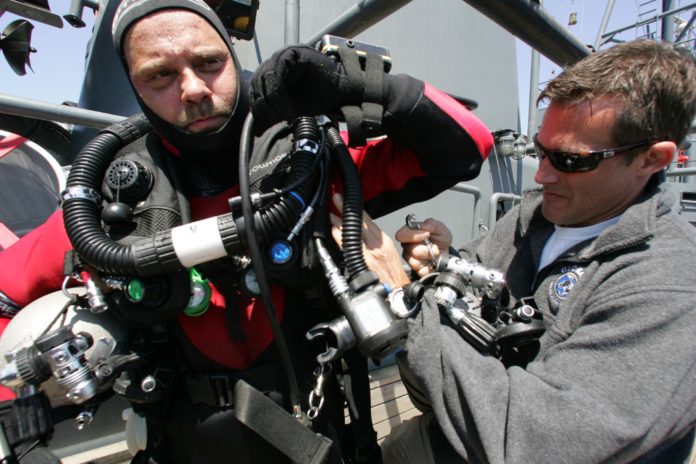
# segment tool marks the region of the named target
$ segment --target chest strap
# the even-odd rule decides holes
[[[332,446],[332,441],[328,438],[311,430],[270,399],[247,383],[243,381],[238,381],[235,386],[235,395],[236,405],[234,410],[235,416],[240,422],[270,443],[296,463],[318,464],[325,463]]]
[[[277,364],[269,364],[255,368],[247,369],[236,374],[212,374],[208,375],[190,374],[185,374],[183,381],[184,387],[192,404],[202,404],[210,406],[231,408],[235,406],[234,397],[234,390],[237,382],[244,381],[253,385],[257,389],[263,392],[282,392],[286,383],[284,372],[281,366]]]

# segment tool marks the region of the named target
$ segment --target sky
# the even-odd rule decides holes
[[[32,45],[37,51],[30,58],[34,73],[30,69],[25,76],[16,76],[4,60],[0,57],[0,93],[58,104],[68,101],[79,102],[84,66],[84,54],[73,53],[75,49],[86,50],[94,21],[94,13],[88,8],[84,8],[83,19],[87,25],[83,28],[74,28],[64,21],[63,29],[57,28],[33,21],[35,26],[32,37]],[[543,7],[561,24],[565,26],[584,43],[594,44],[607,2],[603,0],[542,0]],[[522,132],[526,132],[528,110],[531,52],[530,47],[517,39],[518,85]],[[639,5],[647,0],[616,0],[607,31],[611,31],[638,21]],[[540,60],[540,85],[554,76],[560,69],[542,56]],[[54,13],[61,15],[67,13],[70,1],[66,0],[50,1]],[[0,30],[4,30],[10,22],[19,18],[9,13],[0,16]],[[634,29],[617,36],[626,41],[636,37]],[[577,13],[577,25],[567,26],[571,11]],[[675,7],[689,4],[693,0],[674,0]]]
[[[84,54],[75,53],[75,50],[86,50],[94,22],[94,14],[90,8],[84,8],[83,17],[86,27],[82,28],[75,28],[64,21],[61,29],[32,20],[29,21],[35,26],[32,32],[31,46],[38,51],[30,54],[30,60],[33,71],[27,68],[27,73],[23,76],[16,75],[9,66],[4,58],[0,56],[0,93],[18,97],[30,98],[59,105],[66,101],[78,102],[84,73]],[[70,0],[54,0],[49,2],[53,12],[61,16],[69,11]],[[4,30],[15,19],[25,19],[6,12],[0,18],[0,32]]]
[[[605,13],[607,0],[542,0],[542,5],[546,11],[583,43],[592,45],[596,43],[599,28]],[[661,4],[660,0],[652,2],[644,0],[616,0],[608,23],[605,32],[611,32],[635,23],[642,19],[646,19],[655,16],[655,11],[650,11]],[[516,44],[517,53],[518,87],[520,111],[521,131],[527,134],[527,124],[529,103],[531,66],[530,68],[532,50],[528,45],[517,39]],[[543,88],[543,84],[560,72],[561,68],[540,55],[539,74],[539,88]],[[618,40],[630,40],[645,32],[645,28],[631,29],[616,36]],[[692,0],[674,0],[674,8],[692,3]],[[571,12],[576,12],[577,20],[576,25],[568,25]],[[599,48],[607,48],[613,44],[609,43]],[[639,13],[648,13],[640,18]],[[641,9],[640,4],[645,4]]]

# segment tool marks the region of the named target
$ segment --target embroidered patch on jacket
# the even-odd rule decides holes
[[[561,270],[561,275],[551,281],[549,288],[549,304],[554,311],[557,310],[562,302],[567,299],[572,289],[576,284],[584,272],[583,268],[574,265],[572,266],[564,266]]]

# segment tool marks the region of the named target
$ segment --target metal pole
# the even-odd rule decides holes
[[[537,50],[532,48],[532,52],[530,69],[530,80],[528,112],[527,135],[531,135],[536,132],[537,122],[537,103],[539,79],[540,54]]]
[[[615,2],[615,0],[608,0],[606,5],[604,15],[594,44],[594,48],[597,52],[604,43],[602,40],[602,35],[605,31],[612,13]]]
[[[363,0],[358,3],[346,11],[333,21],[304,41],[305,44],[313,47],[320,41],[322,36],[326,34],[330,34],[340,36],[346,38],[352,38],[393,13],[413,0]]]
[[[662,17],[662,29],[661,34],[662,40],[670,42],[674,42],[674,16],[671,14]],[[662,11],[669,11],[673,9],[674,4],[674,0],[662,0],[662,7],[663,5]]]
[[[696,174],[696,168],[690,167],[692,168],[677,168],[667,171],[666,174],[667,177],[676,177],[681,176],[692,175]]]
[[[28,117],[50,121],[81,125],[87,127],[98,128],[102,128],[123,120],[126,117],[79,108],[62,105],[52,104],[23,98],[19,98],[4,94],[0,94],[0,112],[19,116]]]
[[[300,28],[300,0],[285,0],[285,35],[284,42],[285,46],[299,44]]]
[[[535,49],[559,66],[564,67],[576,62],[590,54],[590,49],[577,38],[568,32],[566,28],[555,20],[538,2],[527,0],[465,0],[468,4]]]

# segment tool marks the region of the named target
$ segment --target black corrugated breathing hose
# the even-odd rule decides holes
[[[193,265],[206,261],[187,251],[185,247],[181,247],[184,251],[179,250],[171,229],[157,232],[152,236],[140,239],[129,245],[123,245],[111,239],[103,229],[100,216],[101,204],[100,190],[105,173],[115,154],[122,148],[148,133],[152,129],[149,121],[141,114],[103,129],[98,135],[83,148],[76,158],[66,184],[63,200],[64,221],[69,238],[75,250],[88,263],[107,274],[146,277],[179,271],[191,266],[184,265],[198,259]],[[254,214],[254,226],[260,235],[259,240],[262,245],[276,237],[278,233],[287,231],[298,219],[317,182],[316,175],[305,175],[318,155],[298,149],[293,156],[290,173],[287,185],[298,184],[296,189],[288,195],[284,195]],[[237,255],[245,252],[238,235],[236,220],[231,213],[217,216],[217,230],[213,237],[203,236],[199,240],[221,241],[224,248],[218,255]],[[298,135],[304,138],[319,138],[311,133],[305,134],[307,127],[300,125]]]
[[[102,270],[111,273],[133,275],[137,274],[131,247],[114,242],[107,237],[100,222],[100,210],[99,191],[106,171],[114,155],[119,149],[151,131],[151,125],[143,115],[138,115],[103,129],[80,152],[74,161],[66,183],[66,190],[63,195],[63,211],[66,230],[71,243],[80,256],[89,263],[96,266]]]
[[[369,271],[363,255],[362,244],[362,213],[363,209],[361,183],[357,169],[336,127],[330,126],[327,130],[327,143],[332,152],[335,153],[343,180],[344,193],[343,214],[342,242],[344,261],[351,280],[364,273]]]

